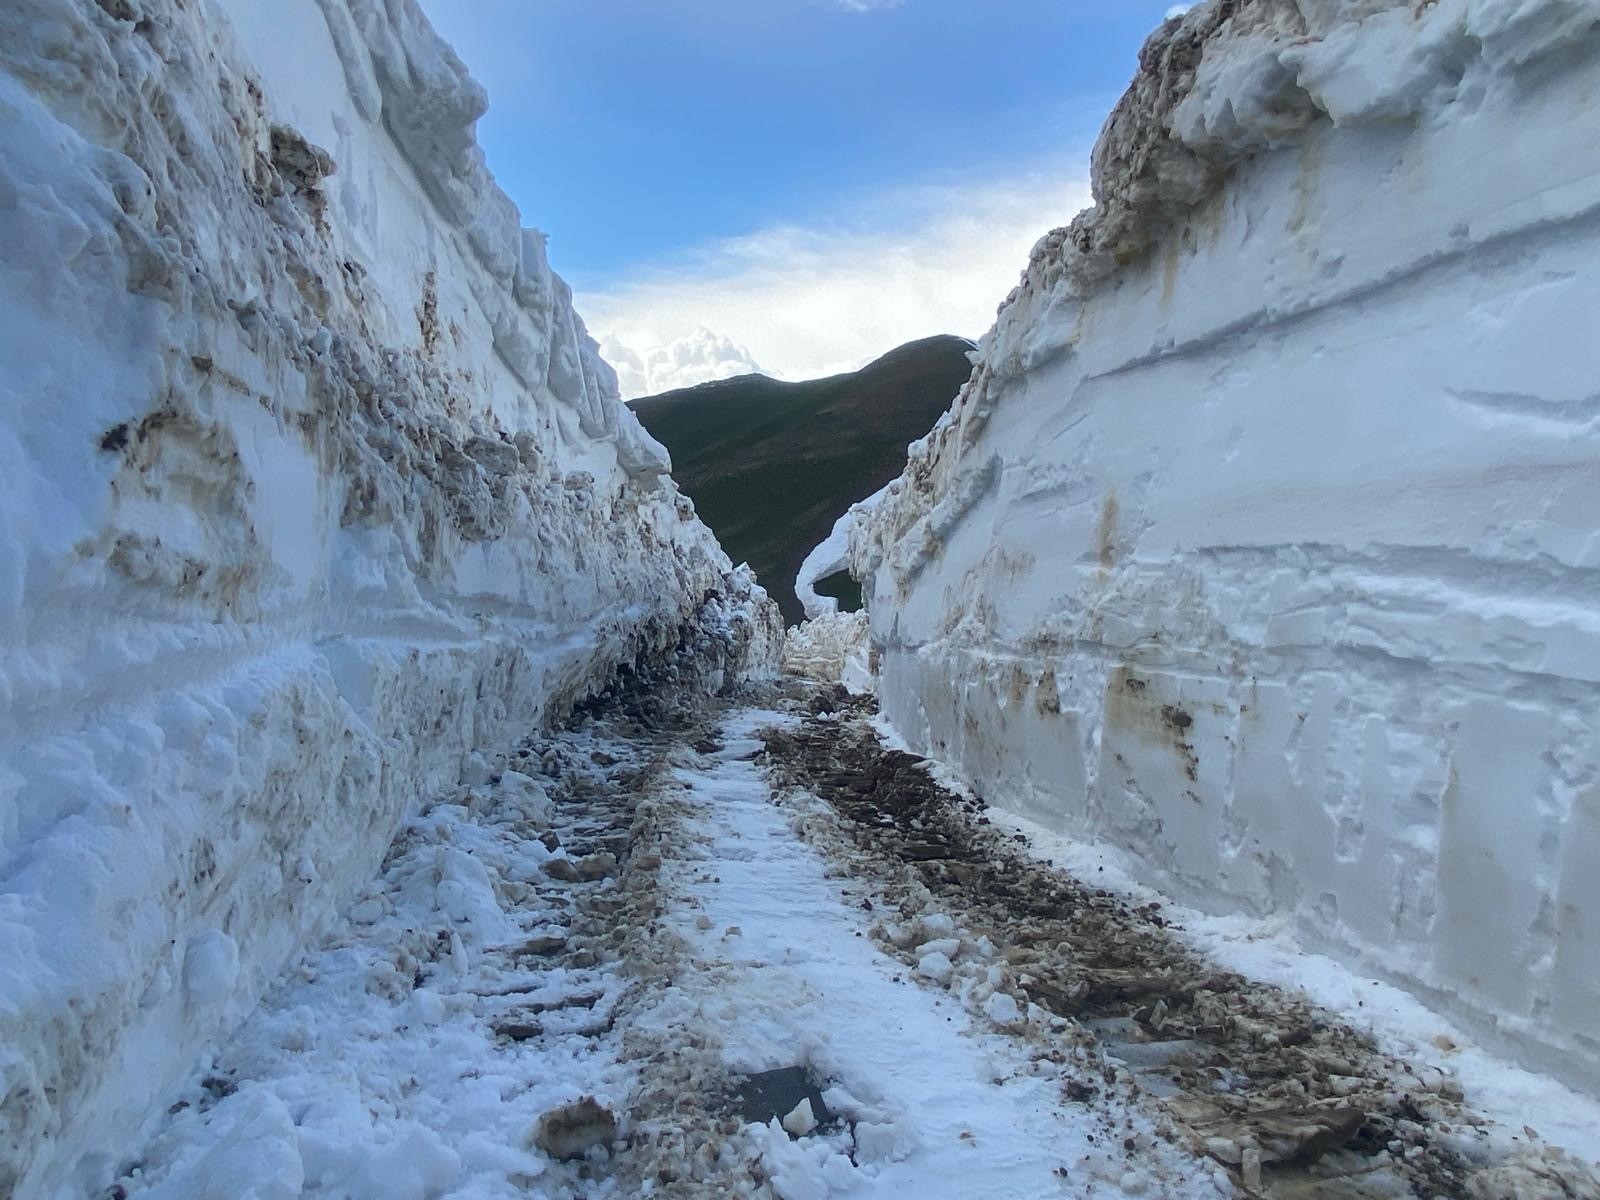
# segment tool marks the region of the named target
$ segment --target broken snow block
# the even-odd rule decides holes
[[[809,1098],[803,1098],[795,1106],[781,1121],[782,1128],[793,1138],[803,1137],[815,1130],[818,1124]]]
[[[497,1035],[516,1042],[532,1040],[541,1036],[544,1030],[538,1023],[521,1021],[506,1021],[497,1023],[492,1027]]]
[[[559,953],[565,949],[567,942],[565,935],[541,934],[530,938],[516,953],[521,956],[548,957]]]
[[[1206,1136],[1206,1151],[1212,1157],[1230,1166],[1243,1167],[1248,1154],[1261,1164],[1308,1162],[1344,1147],[1356,1137],[1366,1120],[1364,1112],[1351,1107],[1325,1108],[1301,1106],[1242,1112],[1208,1122],[1200,1127]]]
[[[591,1096],[586,1096],[577,1101],[547,1112],[540,1119],[534,1138],[535,1145],[550,1157],[562,1160],[582,1159],[597,1147],[609,1147],[617,1138],[618,1127],[615,1115]]]
[[[1263,1162],[1309,1161],[1343,1147],[1356,1136],[1366,1119],[1364,1112],[1355,1108],[1342,1107],[1327,1109],[1305,1108],[1288,1108],[1250,1113],[1242,1118],[1251,1128],[1252,1140],[1261,1148]]]
[[[581,858],[576,865],[577,874],[583,881],[595,881],[616,874],[619,865],[617,857],[609,852],[602,852]]]

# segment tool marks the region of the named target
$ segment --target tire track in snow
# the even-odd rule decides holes
[[[1558,1157],[1510,1159],[1465,1106],[1420,1081],[1306,1003],[1236,977],[1228,1027],[1209,1030],[1190,1020],[1228,980],[1213,969],[1191,988],[1121,920],[1161,927],[1089,888],[1075,914],[1060,903],[1072,882],[1013,853],[962,801],[877,744],[863,713],[833,716],[838,697],[790,686],[779,708],[720,708],[682,692],[642,691],[516,753],[414,819],[328,944],[307,956],[195,1079],[112,1193],[149,1200],[343,1198],[497,1200],[501,1197],[742,1196],[763,1200],[916,1195],[958,1198],[1309,1195],[1576,1196],[1587,1183]],[[1364,1124],[1349,1149],[1320,1145],[1256,1176],[1284,1108],[1272,1062],[1302,1046],[1328,1079],[1337,1052],[1360,1087],[1330,1086],[1332,1108],[1360,1107]],[[797,1067],[815,1089],[809,1115],[791,1094],[756,1121],[740,1108],[747,1077]],[[1071,940],[1063,919],[1109,927],[1122,958],[1108,965]],[[899,809],[878,793],[910,770],[924,781]],[[972,897],[975,880],[1004,881],[1004,896]],[[1328,1139],[1301,1119],[1284,1139]]]
[[[752,732],[782,717],[770,710],[737,709],[710,739],[706,704],[681,693],[646,693],[521,750],[411,821],[371,884],[324,946],[310,953],[199,1072],[110,1194],[147,1200],[346,1198],[497,1200],[502,1197],[743,1196],[764,1200],[824,1200],[827,1196],[1122,1197],[1156,1189],[1200,1197],[1217,1192],[1204,1168],[1167,1144],[1147,1115],[1110,1094],[1090,1107],[1061,1103],[1072,1082],[1100,1065],[1003,1036],[943,994],[917,986],[907,969],[873,944],[859,885],[804,840],[805,825],[825,815],[775,803]],[[794,1064],[807,1067],[822,1086],[823,1125],[800,1136],[740,1118],[737,1089],[743,1074]]]
[[[644,1071],[644,1094],[656,1101],[639,1130],[659,1174],[634,1180],[644,1195],[740,1194],[807,1200],[849,1195],[1014,1199],[1020,1196],[1122,1197],[1153,1192],[1197,1198],[1222,1194],[1208,1165],[1170,1145],[1171,1133],[1113,1089],[1097,1088],[1093,1104],[1063,1103],[1087,1074],[1100,1084],[1101,1066],[1095,1058],[1005,1036],[949,995],[925,988],[867,935],[874,918],[862,883],[807,842],[807,827],[833,820],[812,797],[778,800],[757,760],[764,750],[760,729],[796,723],[792,714],[748,708],[729,715],[717,737],[676,768],[682,818],[661,882],[674,901],[665,921],[682,941],[688,958],[678,976],[634,1016],[634,1035],[659,1049]],[[804,1137],[790,1137],[775,1110],[766,1126],[729,1118],[743,1076],[795,1067],[808,1071],[833,1119]],[[985,950],[952,923],[950,953]]]

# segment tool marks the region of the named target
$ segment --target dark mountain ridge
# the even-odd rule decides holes
[[[748,561],[791,625],[804,618],[792,585],[800,563],[850,505],[876,491],[903,471],[908,443],[926,434],[970,376],[970,340],[942,334],[902,345],[854,372],[803,382],[785,382],[761,375],[747,375],[634,400],[631,405],[648,431],[671,451],[675,478],[734,561]]]

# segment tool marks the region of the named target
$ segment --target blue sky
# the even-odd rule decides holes
[[[977,336],[1025,260],[1027,244],[1081,205],[1088,144],[1134,69],[1137,47],[1170,7],[1170,0],[613,0],[422,0],[426,12],[491,94],[491,108],[478,129],[492,168],[529,223],[550,232],[552,261],[574,284],[592,327],[615,357],[644,356],[698,325],[743,347],[774,373],[794,375],[832,368],[885,351],[923,319],[976,326],[947,330]],[[804,289],[845,285],[864,304],[877,256],[904,282],[919,268],[928,272],[929,310],[867,323],[856,340],[821,326],[815,353],[805,354],[808,328],[827,319],[804,301]],[[790,312],[782,343],[762,326],[761,308]],[[779,303],[771,289],[790,261],[806,265]],[[882,288],[887,302],[917,309],[911,286]],[[987,277],[962,257],[988,255]],[[729,299],[729,280],[742,281],[743,301]]]

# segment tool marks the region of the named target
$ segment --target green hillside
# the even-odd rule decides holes
[[[675,478],[735,562],[748,561],[792,625],[804,617],[793,591],[793,577],[806,556],[851,504],[871,494],[902,472],[907,443],[926,434],[969,377],[968,341],[939,335],[900,346],[857,372],[793,384],[751,375],[632,401],[641,422],[672,454]]]

